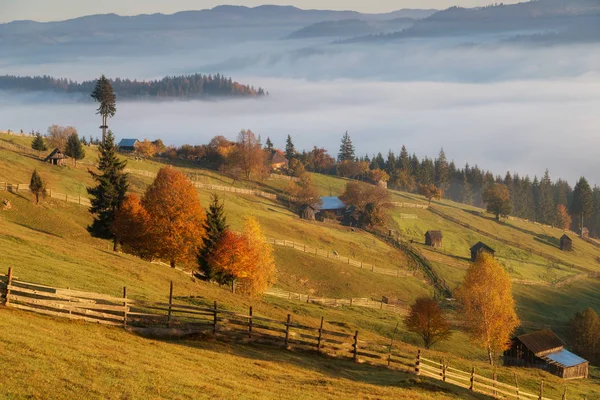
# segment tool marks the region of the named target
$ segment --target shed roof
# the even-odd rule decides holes
[[[565,234],[561,237],[560,241],[561,239],[561,241],[565,240],[571,242],[572,242],[572,239],[568,236]]]
[[[490,252],[495,253],[495,250],[488,246],[482,242],[479,242],[472,246],[470,250],[473,251],[477,252],[481,250],[485,250]]]
[[[289,162],[287,158],[282,155],[281,153],[277,152],[275,152],[272,157],[271,162],[271,164],[278,164],[287,163]]]
[[[138,139],[122,139],[119,143],[119,147],[134,147],[137,142],[139,142]]]
[[[573,367],[588,362],[588,361],[572,353],[565,349],[563,349],[557,352],[551,353],[543,357],[542,358],[559,364],[564,367]]]
[[[435,239],[443,239],[443,235],[441,231],[439,230],[431,230],[426,232],[426,237],[428,234],[430,238]]]
[[[60,149],[56,148],[45,158],[46,159],[43,161],[47,161],[51,159],[65,159],[66,157],[61,151]]]
[[[321,205],[314,205],[315,208],[322,211],[333,210],[345,209],[346,205],[337,197],[321,197]]]
[[[516,338],[538,357],[554,350],[557,351],[564,348],[564,342],[549,329],[546,329],[518,336]]]

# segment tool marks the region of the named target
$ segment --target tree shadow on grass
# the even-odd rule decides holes
[[[560,249],[560,240],[557,238],[552,236],[541,234],[539,234],[534,236],[534,240],[540,243],[556,248]]]

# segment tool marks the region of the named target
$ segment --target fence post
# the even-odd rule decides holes
[[[355,333],[354,337],[353,352],[353,360],[354,362],[358,362],[358,354],[357,356],[358,348],[358,336],[359,332],[358,329]]]
[[[445,382],[445,367],[444,360],[442,359],[440,359],[440,376],[442,381]]]
[[[172,305],[173,293],[173,281],[170,282],[169,302],[168,310],[167,327],[170,328],[171,324]]]
[[[127,328],[127,322],[128,306],[126,301],[124,301],[123,303],[124,309],[124,318],[123,327],[126,328]],[[127,288],[125,287],[123,287],[123,298],[126,300],[127,298]]]
[[[7,281],[7,285],[5,302],[5,306],[8,306],[9,304],[10,287],[12,282],[13,272],[12,266],[11,268],[10,266],[8,270]]]
[[[249,325],[248,336],[250,339],[252,336],[252,331],[253,317],[252,319],[253,313],[253,308],[251,305],[249,308],[249,317],[248,321]]]
[[[380,304],[380,310],[382,310],[383,306],[383,296]]]
[[[415,365],[415,374],[419,376],[421,373],[421,369],[420,365],[421,361],[421,350],[419,349],[417,353],[417,355]]]
[[[81,195],[79,195],[79,199],[78,204],[81,205]]]
[[[217,327],[217,301],[214,301],[214,307],[213,314],[214,312],[213,327],[213,335],[217,334],[216,333]]]
[[[353,300],[354,299],[350,298],[350,306],[354,305],[353,304]]]
[[[518,380],[516,373],[514,373],[514,377],[516,390],[516,394],[517,400],[521,399],[520,398],[520,396]]]
[[[324,317],[322,316],[320,324],[318,340],[317,345],[317,351],[320,352],[322,338],[322,334],[324,319]]]
[[[539,400],[543,400],[543,393],[544,381],[542,380],[540,384],[539,395]]]
[[[469,389],[470,391],[474,391],[475,387],[475,369],[473,366],[470,379],[470,385]]]
[[[495,396],[497,396],[498,393],[497,392],[495,389],[496,387],[497,376],[496,369],[494,369],[493,378],[493,389],[494,387],[493,394]]]
[[[289,348],[289,333],[291,321],[291,314],[288,314],[287,317],[286,329],[285,334],[285,347],[288,348]]]
[[[564,392],[562,396],[562,400],[567,400],[567,387],[565,387]]]

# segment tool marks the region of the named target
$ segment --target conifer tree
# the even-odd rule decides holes
[[[85,156],[85,151],[81,142],[77,134],[73,133],[68,137],[67,142],[65,148],[65,155],[71,157],[75,166],[77,161],[83,159]]]
[[[126,165],[126,161],[120,161],[117,156],[117,152],[112,132],[109,130],[104,142],[99,145],[100,155],[98,168],[99,173],[89,171],[97,186],[87,188],[87,192],[91,197],[91,202],[90,213],[94,215],[94,219],[92,223],[88,228],[89,232],[95,237],[113,240],[113,248],[116,252],[117,244],[117,240],[111,229],[115,217],[115,213],[124,201],[128,187],[127,176],[124,172]]]
[[[338,154],[338,162],[349,161],[355,161],[355,149],[350,137],[347,131],[346,131],[341,141],[340,150]]]
[[[290,162],[296,155],[296,150],[294,144],[293,144],[291,136],[288,134],[286,141],[285,151],[286,153],[286,157]]]
[[[40,197],[44,197],[46,194],[46,189],[45,184],[35,168],[31,177],[29,188],[32,194],[35,196],[36,204],[39,204]]]
[[[450,185],[450,179],[449,168],[445,153],[442,147],[435,165],[435,170],[436,180],[438,183],[438,185],[444,194],[446,193]]]
[[[465,204],[471,205],[472,203],[472,191],[470,183],[468,181],[467,177],[466,172],[463,172],[463,178],[460,196],[461,196],[461,202]]]
[[[580,233],[583,234],[584,223],[584,219],[591,217],[593,210],[593,194],[589,184],[585,178],[582,176],[575,186],[573,193],[573,198],[570,211],[571,215],[579,217],[581,223],[580,228]]]
[[[269,153],[273,153],[274,149],[274,147],[272,142],[269,136],[266,141],[265,151],[266,149]]]
[[[32,141],[31,147],[35,150],[40,151],[47,151],[48,149],[44,139],[40,132],[36,132]]]
[[[549,174],[547,169],[539,185],[538,198],[539,216],[538,220],[542,223],[552,225],[556,224],[556,207],[554,201],[554,195],[552,185]]]
[[[97,112],[102,118],[102,142],[104,143],[106,139],[106,131],[108,127],[107,123],[108,117],[112,118],[116,113],[116,97],[110,82],[103,74],[97,81],[91,96],[99,105]]]
[[[205,236],[203,239],[203,244],[198,257],[199,270],[203,275],[205,280],[210,280],[215,279],[219,282],[218,272],[213,269],[210,262],[210,258],[212,257],[218,242],[223,238],[228,229],[223,203],[216,194],[212,194],[210,203],[204,224]]]

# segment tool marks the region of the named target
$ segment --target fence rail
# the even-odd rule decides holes
[[[428,205],[424,205],[412,203],[394,202],[390,202],[389,204],[394,207],[403,208],[407,208],[424,209],[428,209],[429,207]]]
[[[18,280],[13,275],[13,269],[9,268],[7,275],[0,275],[0,303],[9,308],[58,317],[124,328],[141,332],[150,328],[154,334],[161,329],[167,336],[176,332],[192,334],[206,332],[217,336],[250,339],[283,345],[287,348],[309,349],[326,354],[393,368],[439,380],[479,393],[498,398],[507,398],[552,400],[543,396],[543,380],[540,386],[540,392],[536,395],[520,390],[518,384],[512,385],[498,380],[494,372],[492,379],[476,373],[474,367],[470,372],[449,366],[447,361],[437,362],[424,357],[419,349],[416,355],[399,348],[392,338],[388,344],[377,341],[365,341],[359,335],[359,331],[342,331],[330,328],[322,316],[319,326],[309,326],[293,321],[290,313],[284,321],[255,315],[251,305],[247,314],[225,309],[214,300],[212,306],[178,303],[174,302],[174,286],[171,280],[168,295],[168,302],[164,303],[139,301],[128,298],[127,288],[118,296],[54,287]],[[566,389],[562,399],[566,400]],[[188,300],[196,300],[190,296]]]
[[[53,199],[61,200],[69,202],[86,206],[91,206],[90,198],[83,197],[80,195],[75,196],[64,193],[58,192],[52,189],[47,189],[46,192],[47,196]],[[5,182],[0,182],[0,191],[7,191],[11,192],[16,193],[23,191],[29,191],[29,184],[24,183],[18,184],[13,184]]]

